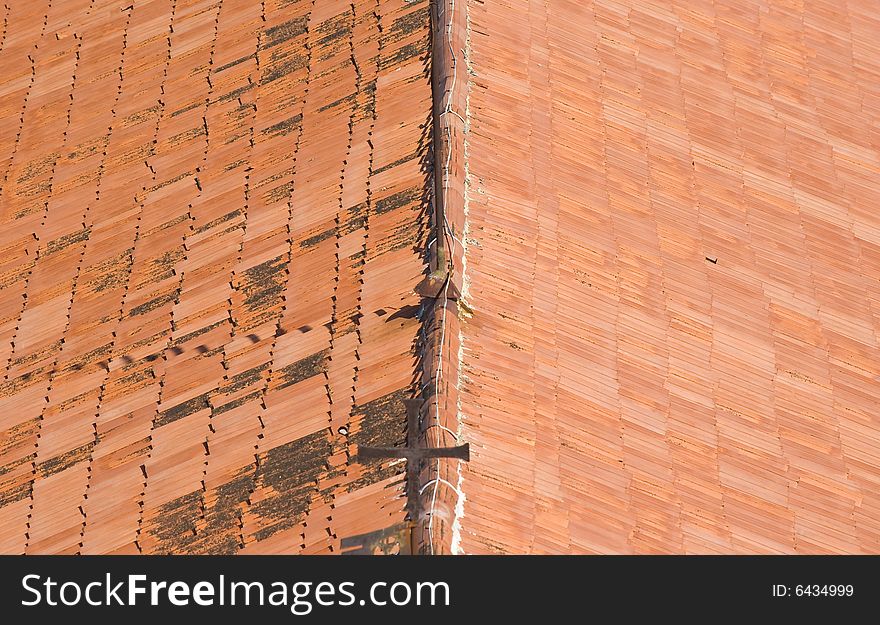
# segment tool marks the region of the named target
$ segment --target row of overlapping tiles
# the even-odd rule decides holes
[[[418,299],[411,291],[422,272],[431,100],[428,59],[428,2],[305,0],[164,0],[7,2],[0,60],[0,157],[2,161],[0,248],[0,359],[5,373],[0,393],[0,549],[3,553],[302,552],[338,551],[342,539],[388,527],[404,518],[400,466],[386,463],[360,465],[350,458],[358,444],[392,444],[402,435],[402,398],[410,392],[417,368]]]
[[[623,2],[562,0],[501,3],[469,0],[468,281],[473,316],[463,319],[461,417],[473,460],[462,467],[465,498],[460,547],[466,553],[787,552],[880,552],[880,349],[880,206],[876,32],[880,32],[878,4],[853,2]]]

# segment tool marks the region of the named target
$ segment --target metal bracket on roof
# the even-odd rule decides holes
[[[407,504],[410,520],[414,522],[420,518],[419,499],[419,487],[418,483],[423,461],[432,458],[455,458],[465,461],[469,461],[469,444],[460,445],[455,447],[423,447],[419,446],[421,407],[425,404],[423,399],[405,399],[404,403],[407,416],[407,436],[406,447],[360,447],[358,451],[358,459],[377,458],[402,458],[407,460]]]
[[[452,274],[448,270],[438,269],[428,275],[415,287],[415,291],[419,296],[431,299],[438,299],[443,295],[447,301],[457,301],[460,297],[460,291],[452,279]]]

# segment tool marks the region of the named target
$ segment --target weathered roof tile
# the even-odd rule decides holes
[[[370,308],[396,305],[422,273],[423,217],[403,202],[379,210],[375,163],[400,161],[401,167],[381,184],[405,188],[425,186],[425,173],[404,163],[421,159],[427,148],[418,124],[430,110],[431,89],[420,59],[400,56],[396,24],[410,24],[411,40],[427,52],[427,3],[308,1],[259,3],[227,0],[183,5],[158,1],[121,10],[82,3],[9,3],[9,28],[0,50],[2,126],[0,144],[3,267],[0,279],[0,363],[4,368],[0,457],[0,551],[7,553],[338,552],[343,539],[391,527],[404,519],[399,469],[388,466],[367,481],[362,467],[344,461],[349,442],[335,433],[339,423],[362,424],[362,371],[384,366],[389,356],[376,348],[396,343],[402,363],[383,374],[394,392],[410,393],[416,362],[409,349],[419,329],[411,324],[396,326],[397,343],[358,325],[365,298]],[[395,256],[396,273],[377,272],[387,231],[370,223],[385,211],[398,214],[397,236],[408,236],[406,258]],[[76,37],[55,38],[55,23],[67,24]],[[366,263],[336,256],[339,244]],[[422,78],[400,84],[412,64]],[[330,509],[329,502],[340,495],[353,504]],[[396,99],[405,97],[409,110],[400,115]],[[296,327],[319,328],[320,332],[283,332]]]

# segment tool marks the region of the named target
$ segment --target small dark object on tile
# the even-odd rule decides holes
[[[79,370],[83,368],[83,365],[78,363],[73,365],[72,364],[72,369],[75,370]]]
[[[181,355],[184,351],[182,348],[178,347],[174,346],[176,347],[172,347],[170,351],[175,355]]]
[[[155,354],[150,354],[145,357],[146,362],[152,362],[158,359],[160,355],[153,353]]]
[[[256,343],[260,340],[258,336],[254,334],[250,334],[246,336],[252,343]]]
[[[204,354],[208,352],[210,350],[204,345],[199,345],[196,349],[196,351],[200,354]]]
[[[306,333],[312,330],[312,327],[308,325],[304,325],[297,329],[302,333]]]
[[[132,358],[131,357],[127,355],[122,355],[121,359],[124,364],[130,364],[134,362]]]
[[[279,337],[287,333],[287,331],[286,330],[282,328],[278,328],[275,333],[275,337]]]
[[[714,264],[717,264],[718,259],[714,256],[706,256],[706,260]]]
[[[373,312],[375,314],[380,317],[386,315],[387,313],[387,311],[383,308],[381,308]]]
[[[99,363],[99,367],[107,371],[110,371],[109,363],[106,361],[102,361]]]

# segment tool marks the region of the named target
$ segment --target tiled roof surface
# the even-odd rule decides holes
[[[28,1],[7,2],[0,10],[0,404],[0,553],[324,552],[398,550],[405,539],[402,463],[354,461],[358,447],[402,444],[405,398],[438,383],[424,414],[428,444],[471,443],[472,461],[439,460],[423,470],[420,539],[431,553],[880,552],[880,349],[880,254],[877,30],[880,12],[872,3],[626,2],[441,0],[434,63],[440,70],[431,97],[428,0]],[[430,157],[439,158],[453,284],[467,295],[425,307],[412,289],[424,273],[429,238]],[[442,136],[436,156],[429,151],[433,107]]]
[[[0,367],[0,553],[337,552],[343,539],[392,527],[404,519],[401,464],[350,461],[359,444],[389,445],[403,438],[403,398],[410,395],[417,372],[418,297],[411,290],[424,272],[428,148],[431,116],[428,1],[380,0],[113,0],[10,0],[3,6],[0,81]]]
[[[467,301],[474,312],[462,319],[461,418],[473,459],[462,466],[465,495],[458,548],[467,553],[880,552],[880,212],[880,98],[880,5],[874,2],[696,1],[657,2],[560,0],[512,2],[463,1],[469,15],[469,80]]]

